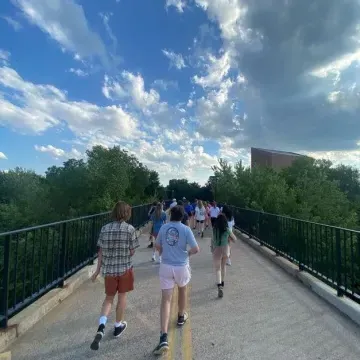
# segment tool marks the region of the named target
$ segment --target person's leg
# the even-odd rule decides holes
[[[156,261],[156,250],[155,245],[153,248],[152,261]],[[157,235],[158,234],[152,234],[153,239],[156,239]]]
[[[93,350],[98,350],[100,345],[100,341],[101,341],[104,335],[105,328],[109,314],[111,310],[117,286],[116,279],[113,277],[105,277],[104,281],[105,283],[105,293],[106,295],[102,305],[101,314],[99,320],[99,324],[97,332],[93,341],[90,347]]]
[[[204,221],[202,221],[200,225],[201,225],[201,235],[203,238],[204,228]]]
[[[184,265],[186,266],[176,267],[174,273],[175,277],[175,281],[178,286],[178,315],[177,326],[183,326],[188,319],[188,315],[186,311],[187,299],[187,286],[191,279],[191,272],[190,265]]]
[[[200,235],[201,225],[200,220],[197,220],[197,229],[198,235]]]
[[[222,280],[221,261],[221,255],[220,253],[221,249],[219,248],[215,248],[213,256],[213,260],[216,277],[216,281],[218,289],[218,296],[221,297],[223,296],[223,287]]]
[[[228,258],[227,256],[223,256],[221,260],[221,281],[222,279],[221,283],[223,287],[224,285],[224,281],[226,273],[226,262]]]
[[[168,329],[170,317],[171,306],[171,302],[173,291],[175,284],[173,277],[172,271],[170,266],[161,263],[159,271],[160,280],[160,284],[162,291],[161,297],[160,318],[160,326],[161,330],[159,343],[153,351],[154,355],[161,355],[169,349],[168,338]]]
[[[231,254],[231,247],[229,244],[229,254],[227,258],[226,263],[228,266],[231,266],[231,258],[230,260]]]

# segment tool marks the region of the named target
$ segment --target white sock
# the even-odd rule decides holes
[[[115,327],[120,327],[122,325],[122,321],[118,322],[115,322]]]
[[[101,316],[99,320],[99,325],[106,325],[107,321],[107,317],[105,316]]]

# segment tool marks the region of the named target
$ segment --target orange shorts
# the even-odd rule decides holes
[[[124,275],[118,276],[105,276],[104,280],[105,288],[105,294],[108,296],[115,296],[117,292],[118,293],[126,293],[131,291],[134,290],[134,274],[133,269],[130,269],[123,274]]]

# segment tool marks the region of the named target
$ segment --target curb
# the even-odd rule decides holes
[[[93,264],[85,267],[67,279],[64,283],[64,287],[51,290],[32,304],[8,320],[8,327],[5,329],[0,329],[0,352],[9,347],[17,338],[23,334],[33,326],[52,310],[69,296],[84,283],[90,279],[97,266],[97,259],[95,259]],[[147,223],[139,230],[140,235],[150,229]],[[0,354],[0,360],[3,360],[2,355],[8,355],[8,353]],[[10,356],[3,359],[11,359],[11,353]]]
[[[301,282],[308,287],[315,293],[327,302],[338,309],[342,313],[348,317],[358,325],[360,326],[360,304],[358,304],[352,300],[346,297],[338,297],[336,290],[326,284],[305,271],[300,271],[297,266],[288,260],[280,256],[277,256],[275,252],[265,246],[261,246],[259,242],[249,237],[240,231],[234,229],[234,231],[242,241],[246,243],[279,266],[289,274]]]

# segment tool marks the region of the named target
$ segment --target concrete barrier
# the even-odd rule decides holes
[[[5,329],[0,329],[0,352],[6,349],[15,339],[23,334],[39,321],[43,317],[52,310],[85,282],[91,278],[91,276],[96,269],[97,264],[97,260],[95,260],[93,265],[86,266],[65,281],[64,287],[51,290],[39,299],[11,318],[8,322],[8,327]],[[139,235],[143,233],[149,233],[150,229],[148,223],[145,226],[139,229]]]
[[[234,230],[237,236],[243,241],[285,270],[289,274],[300,281],[308,287],[314,292],[360,326],[360,305],[345,296],[341,297],[337,296],[337,291],[320,280],[305,271],[300,271],[298,266],[281,256],[277,256],[275,252],[265,246],[261,246],[259,242],[238,230]]]

